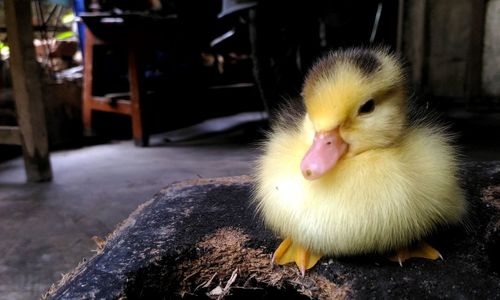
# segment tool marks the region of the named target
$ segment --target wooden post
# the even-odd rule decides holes
[[[403,51],[403,44],[404,24],[404,19],[405,17],[404,13],[405,9],[405,1],[403,0],[398,0],[398,9],[397,22],[396,43],[396,49],[398,53],[402,53]]]
[[[471,21],[470,28],[469,46],[466,61],[467,65],[466,69],[465,88],[465,95],[469,105],[473,104],[475,102],[480,102],[480,98],[482,90],[482,80],[483,46],[484,39],[486,6],[485,0],[475,0],[470,2]]]
[[[13,88],[19,125],[22,138],[23,153],[27,178],[29,182],[49,181],[52,176],[48,145],[48,140],[42,96],[41,75],[41,70],[36,60],[33,42],[33,35],[31,5],[31,0],[5,0],[5,18],[10,49],[10,57]]]
[[[143,86],[141,89],[142,73],[140,58],[139,49],[130,44],[128,54],[128,64],[131,105],[131,113],[133,132],[133,136],[135,145],[145,147],[149,145],[149,139],[148,130],[145,118],[146,112],[145,112],[147,108],[145,104],[144,95],[142,92]]]
[[[400,1],[403,10],[403,14],[401,38],[401,46],[403,54],[406,57],[410,64],[409,68],[411,76],[411,82],[414,88],[415,88],[421,92],[426,82],[427,62],[428,49],[429,13],[429,5],[427,0],[423,0],[421,1]]]
[[[88,136],[92,136],[92,105],[93,97],[92,93],[93,77],[92,79],[93,71],[93,52],[95,37],[87,27],[85,30],[85,40],[84,63],[83,93],[83,103],[82,107],[83,113],[83,120],[84,134]]]

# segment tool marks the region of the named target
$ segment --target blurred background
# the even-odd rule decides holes
[[[500,93],[500,0],[459,0],[301,1],[265,0],[6,0],[0,2],[0,299],[36,299],[53,283],[85,257],[92,255],[93,236],[105,236],[138,205],[170,182],[190,178],[249,174],[258,151],[256,146],[277,108],[287,100],[299,98],[304,75],[317,58],[328,51],[349,46],[388,46],[404,59],[412,100],[437,112],[452,128],[466,160],[499,160]]]
[[[263,2],[235,0],[199,1],[148,0],[98,1],[41,0],[32,2],[32,22],[36,59],[43,69],[42,85],[50,145],[52,150],[114,139],[133,138],[132,124],[135,120],[119,109],[121,100],[129,101],[134,91],[139,94],[144,135],[184,128],[208,119],[245,112],[265,112],[268,116],[285,99],[298,98],[305,73],[318,56],[338,47],[384,45],[399,53],[405,60],[413,93],[419,101],[455,118],[481,118],[498,111],[500,93],[499,54],[499,10],[497,1],[436,1],[432,2],[391,0],[377,1],[316,1],[309,3],[276,0]],[[0,33],[1,68],[0,77],[0,125],[16,125],[9,67],[9,42],[3,14],[0,21],[4,25]],[[87,82],[89,86],[87,100],[82,95],[86,46],[89,51]],[[130,52],[135,56],[134,84],[129,83]],[[8,153],[20,154],[18,147],[2,146],[3,160]],[[85,107],[92,111],[84,121]],[[86,45],[86,35],[92,36]],[[98,99],[101,105],[91,104]]]
[[[209,1],[138,0],[118,1],[82,1],[57,0],[51,1],[32,1],[32,20],[36,58],[43,69],[43,93],[50,144],[53,149],[84,145],[95,140],[124,139],[132,137],[132,118],[121,113],[111,113],[104,108],[97,108],[81,97],[84,77],[85,46],[92,50],[87,64],[93,68],[88,77],[90,95],[111,107],[116,106],[120,99],[130,100],[128,52],[134,51],[137,57],[139,89],[144,108],[141,112],[146,133],[164,132],[189,126],[207,119],[252,111],[271,113],[284,100],[299,96],[304,74],[319,55],[337,47],[381,45],[389,46],[405,59],[413,92],[420,101],[454,117],[482,117],[498,110],[500,93],[498,16],[499,10],[497,1],[437,1],[431,2],[390,0],[378,1],[316,1],[306,4],[299,1]],[[16,125],[9,69],[9,42],[3,14],[0,21],[4,26],[0,33],[1,69],[0,121],[2,125]],[[83,106],[92,106],[92,120],[83,125]],[[86,35],[92,35],[91,43],[85,43]],[[19,155],[18,146],[11,151]]]

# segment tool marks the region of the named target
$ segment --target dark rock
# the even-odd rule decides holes
[[[326,298],[466,298],[491,299],[500,298],[500,163],[471,163],[466,166],[463,176],[471,211],[464,226],[442,229],[427,240],[444,255],[444,260],[432,261],[420,259],[409,260],[401,267],[381,256],[366,256],[342,258],[324,258],[302,279],[294,266],[270,268],[270,256],[280,240],[265,228],[250,201],[252,182],[249,177],[241,177],[181,182],[170,186],[142,205],[112,233],[96,255],[67,274],[45,296],[50,299],[166,299],[179,298],[216,299],[224,296],[228,299],[276,299],[283,296],[287,299]]]

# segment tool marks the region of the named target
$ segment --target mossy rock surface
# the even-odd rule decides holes
[[[271,254],[281,240],[264,226],[250,201],[253,181],[247,176],[215,179],[202,179],[172,184],[139,207],[109,235],[96,254],[67,274],[44,297],[51,299],[275,299],[283,295],[286,299],[373,298],[454,298],[500,299],[500,162],[466,164],[462,175],[470,210],[466,226],[440,229],[428,242],[440,251],[445,260],[430,261],[421,259],[408,260],[402,267],[381,256],[363,256],[339,258],[324,257],[303,279],[293,265],[270,267]]]

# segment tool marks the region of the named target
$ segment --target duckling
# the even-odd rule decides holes
[[[269,228],[285,239],[274,252],[273,263],[282,264],[295,262],[303,275],[324,255],[340,257],[373,253],[383,254],[394,253],[391,260],[401,263],[412,257],[421,257],[434,260],[443,257],[423,240],[438,226],[460,222],[467,210],[464,194],[458,183],[456,150],[446,129],[432,120],[412,121],[403,69],[400,60],[386,48],[351,48],[331,52],[315,64],[306,76],[302,92],[304,111],[295,112],[289,108],[283,109],[263,145],[263,153],[257,160],[255,198],[258,211]]]

